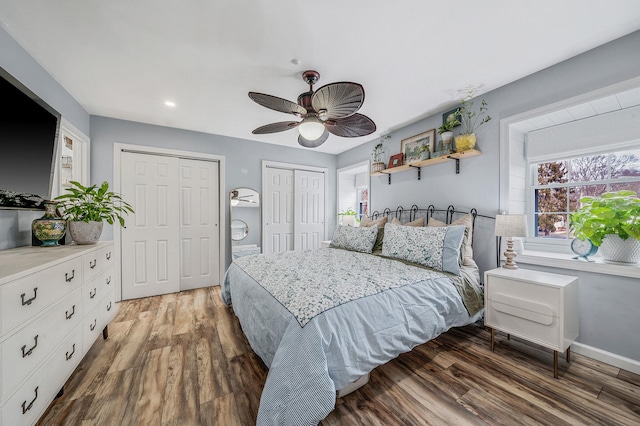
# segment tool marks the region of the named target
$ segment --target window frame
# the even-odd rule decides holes
[[[611,191],[610,185],[627,183],[640,182],[640,176],[611,178],[611,155],[618,153],[627,153],[634,150],[640,150],[640,140],[623,148],[615,147],[610,150],[599,149],[588,152],[581,152],[564,158],[527,161],[528,170],[526,184],[527,198],[526,209],[530,236],[526,238],[525,243],[538,246],[547,245],[554,247],[568,247],[572,239],[570,235],[570,223],[571,205],[570,190],[575,187],[584,186],[606,185],[605,191]],[[542,214],[567,214],[567,238],[548,238],[536,236],[536,217],[540,215],[536,210],[537,203],[536,196],[536,190],[543,189],[556,189],[561,188],[567,188],[566,211],[548,212]],[[595,181],[571,181],[571,160],[600,155],[606,155],[607,178]],[[567,170],[567,183],[538,184],[538,164],[567,161],[568,165]]]

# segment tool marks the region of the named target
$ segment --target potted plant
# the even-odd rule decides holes
[[[453,139],[453,129],[457,126],[461,124],[458,118],[460,112],[460,108],[452,113],[448,114],[443,124],[439,127],[438,132],[442,137],[443,148],[441,149],[444,151],[451,152],[451,150]]]
[[[118,223],[124,228],[125,222],[123,216],[134,212],[132,206],[123,200],[121,196],[109,190],[109,185],[105,180],[100,186],[94,185],[86,187],[75,181],[70,181],[71,187],[66,189],[67,193],[55,198],[60,201],[58,205],[63,218],[69,221],[69,231],[73,240],[78,244],[95,244],[100,237],[105,219],[110,224]]]
[[[589,239],[595,247],[599,247],[604,260],[609,261],[634,264],[640,262],[640,200],[635,192],[627,190],[623,190],[615,192],[608,192],[596,197],[584,197],[580,199],[581,206],[570,215],[570,225],[575,237],[581,240]]]
[[[353,226],[355,225],[356,217],[357,213],[350,207],[347,208],[347,209],[339,212],[338,214],[341,218],[341,224],[347,226]]]
[[[474,108],[474,90],[468,90],[466,96],[461,102],[461,106],[457,113],[462,125],[462,133],[455,138],[456,152],[463,152],[475,148],[476,142],[476,136],[475,131],[482,125],[491,120],[491,118],[488,114],[487,101],[481,100],[480,108],[476,111]]]
[[[374,148],[373,155],[372,153],[373,158],[373,162],[371,166],[371,173],[375,173],[380,171],[385,168],[385,164],[382,160],[383,148],[383,143],[378,143]]]
[[[430,151],[430,145],[428,144],[421,144],[419,148],[420,160],[425,160],[429,159],[431,154]]]

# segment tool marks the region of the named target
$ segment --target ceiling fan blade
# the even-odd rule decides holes
[[[325,123],[325,128],[331,133],[337,136],[344,137],[356,137],[368,135],[376,131],[376,124],[369,118],[362,114],[355,114],[346,118],[337,120],[330,120]]]
[[[252,131],[253,134],[263,134],[274,133],[288,130],[294,128],[298,126],[299,122],[287,121],[289,122],[280,122],[268,124],[257,128]]]
[[[315,111],[319,113],[323,110],[326,110],[326,117],[333,120],[345,118],[350,116],[357,112],[363,104],[365,95],[363,86],[359,84],[350,82],[339,82],[323,86],[314,92],[311,102]]]
[[[298,104],[285,99],[265,94],[253,92],[248,92],[249,97],[257,103],[267,108],[281,112],[292,114],[301,117],[307,114],[307,110]]]
[[[306,139],[301,135],[299,135],[298,139],[298,143],[304,147],[310,148],[314,148],[319,146],[325,142],[329,136],[329,132],[327,131],[325,126],[325,130],[324,132],[318,139],[314,140],[310,140]]]

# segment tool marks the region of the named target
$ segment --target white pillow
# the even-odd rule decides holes
[[[366,253],[372,253],[378,232],[378,228],[377,224],[372,225],[374,226],[364,227],[338,226],[335,230],[332,239],[331,246],[348,250]]]
[[[465,232],[465,226],[431,227],[417,227],[388,224],[385,227],[382,255],[400,259],[426,266],[434,269],[459,275],[460,271],[460,251]]]

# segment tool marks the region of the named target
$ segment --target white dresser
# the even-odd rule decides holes
[[[54,398],[100,333],[107,337],[107,325],[115,316],[117,309],[115,302],[115,289],[117,284],[113,242],[101,242],[96,245],[81,246],[73,245],[54,247],[23,247],[0,252],[0,426],[30,425],[35,423]]]
[[[558,351],[566,353],[567,361],[570,361],[570,346],[578,335],[578,278],[574,277],[523,269],[516,270],[500,268],[485,272],[485,326],[491,327],[491,350],[494,346],[495,329],[520,337],[554,350],[554,377],[558,378]]]

